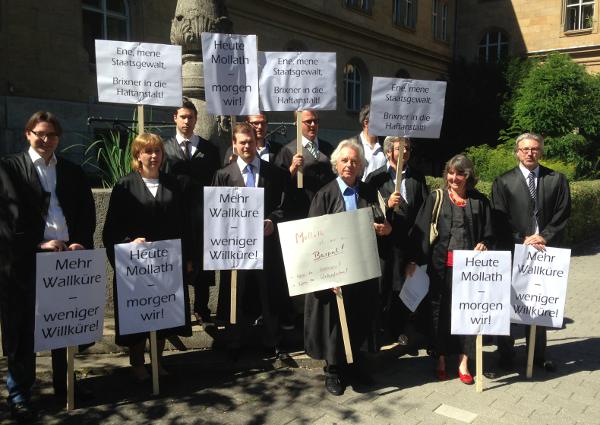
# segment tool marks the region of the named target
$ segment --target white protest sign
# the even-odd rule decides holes
[[[511,273],[511,253],[507,251],[487,251],[453,250],[453,257],[451,334],[466,335],[510,335],[510,295]]]
[[[566,249],[546,247],[544,251],[539,251],[531,245],[515,245],[512,280],[511,303],[511,322],[515,323],[530,324],[558,328],[562,327],[570,262],[571,249]]]
[[[373,81],[369,119],[369,133],[378,136],[402,136],[416,138],[439,138],[444,112],[446,82],[375,77]]]
[[[257,46],[256,35],[246,35],[211,33],[201,33],[203,57],[204,79],[207,107],[207,113],[215,115],[250,115],[259,113],[258,67],[257,58]]]
[[[204,270],[222,270],[263,269],[264,217],[264,188],[232,187],[204,187]]]
[[[108,102],[145,105],[168,106],[181,106],[182,99],[181,46],[145,43],[104,40],[95,40],[98,96],[100,102]]]
[[[415,271],[412,276],[407,277],[400,291],[399,296],[400,299],[410,311],[415,312],[421,302],[428,292],[430,283],[429,277],[426,271],[427,266],[415,267]]]
[[[290,111],[311,109],[336,110],[336,53],[310,52],[259,52],[260,76],[260,95],[262,110],[269,111]]]
[[[362,208],[357,210],[287,222],[278,224],[279,234],[289,291],[291,296],[347,285],[379,277],[381,273],[376,238],[373,227],[373,216],[370,208]]]
[[[101,339],[103,332],[104,310],[106,298],[105,249],[95,249],[45,253],[38,253],[36,257],[36,296],[35,319],[35,335],[34,352],[90,343]]]
[[[183,282],[181,247],[180,239],[141,243],[127,243],[115,245],[115,270],[118,296],[119,330],[121,335],[158,330],[181,326],[185,324],[185,316]]]

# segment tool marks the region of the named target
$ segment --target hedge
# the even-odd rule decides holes
[[[567,246],[571,246],[596,236],[600,235],[600,180],[588,180],[571,182],[570,186],[572,201],[572,207],[571,216],[567,226],[565,242]],[[476,188],[490,198],[492,182],[481,181],[476,185]],[[427,184],[431,190],[442,187],[444,182],[442,178],[427,177]]]

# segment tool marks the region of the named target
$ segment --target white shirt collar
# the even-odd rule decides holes
[[[526,180],[531,172],[533,172],[537,180],[538,176],[539,178],[539,173],[540,169],[539,165],[533,170],[531,171],[525,167],[522,163],[519,163],[519,168],[521,171]]]
[[[188,139],[187,139],[182,135],[178,132],[177,132],[175,137],[179,145],[181,145],[185,140],[189,140],[192,145],[195,146],[199,143],[196,142],[199,140],[198,136],[194,134]]]
[[[258,173],[260,170],[260,159],[257,154],[250,164],[254,167],[255,173]],[[245,161],[238,156],[236,162],[239,168],[242,175],[245,171],[247,164]]]
[[[310,140],[303,136],[302,137],[302,144],[305,148],[310,141]],[[315,137],[314,141],[312,141],[318,149],[319,148],[319,144],[318,137]]]
[[[41,160],[42,161],[44,165],[46,165],[45,160],[32,148],[34,147],[30,147],[28,151],[28,153],[31,159],[34,164]],[[47,166],[56,165],[57,160],[56,157],[53,153],[51,158]]]
[[[360,139],[362,143],[365,153],[365,155],[368,151],[370,153],[372,152],[373,154],[378,151],[382,150],[380,143],[376,141],[374,145],[372,147],[371,145],[364,134],[364,132],[360,132]]]

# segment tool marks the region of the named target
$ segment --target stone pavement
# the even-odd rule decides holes
[[[373,371],[376,384],[368,389],[348,388],[342,397],[334,397],[325,391],[322,365],[297,352],[288,364],[264,360],[257,353],[247,352],[237,363],[232,363],[223,349],[191,349],[185,352],[169,351],[164,362],[171,375],[161,380],[161,395],[156,397],[151,396],[151,385],[134,385],[129,378],[126,355],[119,353],[98,353],[78,356],[75,368],[97,395],[93,401],[79,403],[76,410],[67,413],[52,395],[48,356],[39,356],[39,382],[34,402],[40,409],[40,423],[91,423],[120,424],[124,422],[171,424],[197,423],[202,424],[430,424],[600,424],[600,291],[596,288],[600,270],[600,239],[575,252],[572,259],[564,329],[548,332],[548,355],[557,361],[558,373],[549,373],[535,368],[532,381],[524,377],[525,358],[524,339],[519,339],[517,349],[517,364],[521,366],[513,373],[505,373],[493,379],[485,379],[483,393],[476,393],[474,386],[466,386],[455,379],[438,383],[433,376],[433,362],[422,349],[417,356],[407,356],[401,347],[393,347],[369,358],[369,368]],[[494,346],[485,346],[484,371],[495,370]],[[2,403],[0,423],[10,423],[6,405]],[[195,332],[202,342],[210,341],[212,337],[203,332]],[[6,364],[2,359],[0,373],[5,376]]]

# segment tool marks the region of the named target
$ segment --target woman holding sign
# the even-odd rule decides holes
[[[344,391],[344,377],[358,384],[368,384],[372,379],[360,368],[360,359],[355,357],[353,365],[347,365],[336,296],[340,291],[340,287],[306,294],[305,309],[305,349],[309,357],[326,360],[326,388],[332,395],[341,395]],[[317,192],[310,206],[309,216],[312,217],[377,206],[378,199],[376,190],[361,181],[365,161],[362,146],[351,140],[342,140],[331,156],[331,164],[338,177]],[[366,281],[344,286],[343,297],[352,351],[357,354],[361,348],[367,347],[373,350],[377,348],[374,339],[375,321],[378,309],[378,284],[377,279]],[[380,237],[388,236],[392,230],[380,209],[376,207],[379,214],[375,214],[374,232]]]
[[[181,187],[176,179],[159,171],[164,158],[164,148],[162,139],[156,134],[145,133],[137,136],[131,146],[132,160],[132,172],[119,180],[112,192],[103,233],[103,240],[111,266],[115,266],[114,245],[127,242],[140,243],[172,239],[182,239],[183,258],[186,265],[186,239],[182,238],[188,226],[187,209]],[[120,335],[116,279],[113,284],[116,330],[116,344],[129,347],[129,354],[134,378],[139,381],[145,381],[150,377],[144,366],[144,353],[147,333]],[[187,286],[183,284],[186,310],[186,324],[182,327],[158,331],[158,358],[160,359],[165,343],[165,338],[170,335],[191,336],[191,328]],[[159,374],[166,375],[167,373],[159,362]]]
[[[458,376],[464,384],[474,384],[468,366],[468,358],[474,356],[475,336],[450,335],[453,250],[486,250],[491,247],[493,240],[490,203],[484,195],[475,189],[476,181],[473,164],[465,155],[456,155],[447,162],[444,172],[445,189],[432,192],[426,200],[417,217],[411,236],[417,249],[417,264],[427,264],[430,283],[429,299],[432,313],[431,335],[437,361],[436,374],[439,380],[449,379],[446,370],[446,355],[459,354]],[[437,230],[437,237],[431,234]]]

